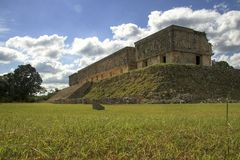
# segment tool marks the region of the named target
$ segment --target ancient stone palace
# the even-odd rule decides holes
[[[69,85],[71,86],[77,84],[83,84],[87,82],[96,81],[104,79],[124,73],[128,72],[132,70],[145,67],[156,64],[163,63],[188,64],[196,65],[211,66],[212,46],[208,41],[205,33],[193,30],[193,29],[172,25],[151,35],[136,42],[135,43],[135,47],[126,47],[96,62],[88,66],[69,76]]]

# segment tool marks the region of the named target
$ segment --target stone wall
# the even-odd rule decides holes
[[[104,58],[97,62],[90,65],[74,74],[69,77],[69,85],[79,84],[83,84],[90,81],[93,82],[108,78],[117,75],[133,70],[137,68],[143,68],[147,66],[162,63],[190,64],[195,64],[205,66],[211,66],[212,46],[208,41],[204,32],[200,32],[187,28],[173,25],[166,28],[147,37],[135,42],[135,47],[126,47]]]
[[[136,69],[135,52],[135,48],[133,47],[126,47],[104,58],[99,61],[92,64],[83,69],[78,71],[79,72],[72,74],[74,75],[69,76],[69,84],[70,86],[78,83],[82,84],[89,81],[93,81],[93,82],[111,77],[124,73],[130,71],[128,70]]]
[[[200,32],[187,28],[173,25],[151,35],[135,43],[136,49],[136,54],[137,68],[141,68],[145,67],[149,65],[160,63],[168,63],[191,64],[197,64],[197,55],[200,59],[199,65],[209,66],[211,65],[212,47],[208,41],[204,32]]]
[[[166,53],[171,51],[171,44],[172,36],[171,27],[170,29],[169,27],[165,29],[155,33],[137,42],[135,42],[136,52],[136,58],[137,62],[159,55],[162,55]]]

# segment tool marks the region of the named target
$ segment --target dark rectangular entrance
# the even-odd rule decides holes
[[[200,65],[201,63],[201,57],[200,56],[196,56],[196,65]]]
[[[163,63],[166,63],[166,56],[163,56]]]
[[[164,55],[165,56],[161,56],[160,62],[162,63],[166,63],[166,56]]]

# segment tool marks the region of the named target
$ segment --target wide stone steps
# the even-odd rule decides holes
[[[65,88],[58,92],[53,96],[49,99],[48,98],[48,102],[55,102],[61,100],[67,99],[80,98],[84,96],[89,90],[91,87],[92,83],[91,82],[87,82],[83,84],[78,84]]]

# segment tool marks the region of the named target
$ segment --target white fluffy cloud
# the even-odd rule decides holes
[[[67,82],[66,78],[76,70],[73,65],[65,65],[60,62],[61,58],[66,54],[67,46],[65,42],[67,37],[56,35],[44,35],[37,38],[27,36],[23,37],[14,37],[9,39],[5,42],[4,47],[0,47],[0,55],[1,61],[7,62],[15,60],[19,61],[25,64],[29,63],[37,69],[43,79],[44,85],[48,87],[56,85],[55,87],[62,86],[60,87],[66,86]]]
[[[9,63],[13,60],[17,59],[20,60],[24,60],[24,56],[18,51],[10,48],[4,47],[0,47],[0,64],[3,63],[7,64],[8,63]]]
[[[6,41],[6,47],[18,50],[29,56],[31,56],[31,58],[35,58],[41,56],[41,57],[52,58],[58,58],[63,54],[65,47],[65,41],[67,37],[66,37],[55,35],[47,36],[49,35],[44,35],[37,38],[33,38],[28,36],[22,37],[13,37]]]
[[[106,39],[102,41],[101,41],[96,37],[91,37],[83,39],[81,38],[75,38],[69,51],[69,53],[81,55],[90,57],[103,55],[107,55],[127,45],[129,45],[129,43],[128,41],[118,40],[114,40]]]
[[[212,24],[220,14],[214,10],[205,10],[207,9],[195,10],[195,11],[188,7],[182,7],[178,8],[175,8],[164,12],[158,11],[153,11],[149,16],[149,18],[148,25],[151,30],[156,31],[160,29],[164,28],[172,24],[173,24],[190,27],[199,30],[209,31],[212,30]]]
[[[168,26],[173,24],[193,28],[193,29],[206,32],[209,40],[213,45],[214,59],[227,61],[236,68],[240,68],[240,11],[226,11],[222,13],[219,12],[219,6],[214,6],[216,7],[210,10],[205,9],[195,10],[189,7],[181,7],[175,8],[165,11],[152,11],[148,17],[148,25],[145,27],[139,27],[137,24],[129,23],[109,27],[114,35],[101,41],[98,37],[92,37],[84,38],[76,37],[71,44],[66,44],[67,37],[56,35],[46,35],[36,38],[25,36],[27,37],[13,37],[6,41],[0,48],[0,63],[7,63],[15,59],[22,62],[32,64],[40,73],[44,81],[44,86],[52,88],[57,87],[61,88],[67,85],[68,80],[68,76],[79,69],[84,67],[126,46],[133,46],[134,42]],[[70,62],[64,63],[65,59],[72,56],[74,57]]]
[[[127,23],[129,24],[124,24],[117,26],[111,26],[110,29],[112,30],[113,36],[114,39],[118,39],[131,41],[135,41],[141,38],[142,37],[147,35],[146,30],[146,29],[141,28],[137,26],[138,25],[131,23]]]

